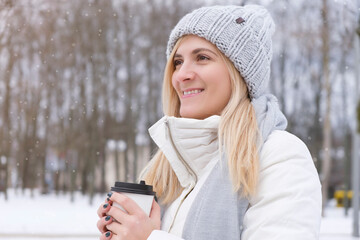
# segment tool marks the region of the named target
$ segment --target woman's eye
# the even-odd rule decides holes
[[[181,64],[182,64],[182,61],[180,60],[174,60],[174,64],[173,62],[174,67],[176,67]]]
[[[209,60],[210,58],[204,55],[199,55],[198,58],[198,60]]]

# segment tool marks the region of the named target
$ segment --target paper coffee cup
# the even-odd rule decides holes
[[[154,192],[153,191],[153,187],[151,185],[147,185],[146,186],[145,181],[141,181],[140,184],[133,183],[119,182],[115,182],[115,186],[111,187],[111,191],[116,192],[122,193],[123,194],[135,201],[143,210],[149,217],[154,197],[156,193]],[[113,202],[113,206],[115,206],[125,211],[122,206],[115,202]]]

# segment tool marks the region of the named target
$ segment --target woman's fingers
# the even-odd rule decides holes
[[[155,200],[154,198],[149,218],[152,219],[156,225],[159,225],[159,226],[155,226],[159,228],[160,228],[160,225],[161,222],[159,221],[161,217],[161,209],[159,205]]]
[[[115,235],[110,231],[106,231],[108,232],[105,232],[100,236],[100,240],[104,240],[115,239],[115,237],[113,238],[111,238]]]
[[[97,211],[97,213],[100,219],[99,219],[97,223],[97,227],[102,234],[100,237],[101,240],[108,240],[113,239],[115,240],[117,236],[107,229],[107,225],[111,224],[113,221],[114,220],[113,217],[112,217],[107,214],[111,208],[112,202],[110,199],[112,192],[110,192],[107,194],[107,198],[105,202],[101,205],[99,207]]]
[[[113,222],[113,218],[110,216],[106,216],[101,218],[100,218],[97,223],[97,226],[100,232],[103,233],[107,231],[109,230],[105,227],[108,225],[112,223]]]
[[[160,229],[161,225],[161,210],[159,205],[154,199],[151,210],[150,215],[150,217],[149,215],[153,228],[154,229]],[[151,235],[151,232],[150,233]]]
[[[111,193],[106,203],[99,207],[98,214],[100,218],[96,225],[102,234],[100,239],[105,240],[142,239],[146,239],[154,229],[160,229],[161,222],[160,219],[161,214],[160,211],[160,207],[155,200],[153,200],[150,218],[135,201],[123,194],[115,193]],[[121,208],[115,206],[118,204]]]
[[[98,208],[97,213],[100,218],[106,215],[106,214],[109,210],[111,205],[110,204],[108,201],[104,203]]]
[[[120,194],[115,192],[111,195],[110,200],[113,202],[115,202],[125,209],[125,211],[131,215],[138,215],[144,213],[142,209],[139,207],[135,201],[128,197],[123,194]]]
[[[130,217],[129,215],[119,208],[115,206],[112,206],[107,213],[108,215],[113,217],[116,221],[120,223],[124,223],[126,220],[126,219]]]
[[[108,225],[107,226],[108,230],[113,234],[113,238],[111,239],[119,239],[119,237],[123,237],[121,238],[126,240],[130,233],[128,228],[124,227],[122,224],[115,222],[112,223]]]
[[[117,239],[121,240],[126,239],[147,239],[148,237],[154,229],[160,229],[161,222],[160,219],[160,208],[156,201],[153,201],[152,209],[149,217],[133,200],[123,195],[114,193],[111,199],[115,206],[115,202],[120,205],[130,213],[128,213],[114,206],[111,207],[107,214],[115,219],[110,224],[106,224],[105,228],[114,234],[111,240]],[[100,228],[104,226],[100,224]]]

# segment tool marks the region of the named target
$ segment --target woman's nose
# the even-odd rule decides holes
[[[185,61],[175,73],[176,75],[176,80],[179,81],[183,81],[190,80],[194,79],[195,73],[193,67],[192,68],[191,63],[185,63]]]

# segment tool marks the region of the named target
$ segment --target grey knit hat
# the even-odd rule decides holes
[[[169,38],[167,49],[167,58],[170,55],[177,40],[184,35],[195,35],[204,38],[212,43],[226,56],[231,60],[246,82],[249,92],[251,98],[256,98],[263,94],[267,87],[270,75],[270,66],[272,55],[272,43],[271,38],[275,30],[275,24],[267,10],[264,7],[256,5],[236,6],[231,5],[229,6],[218,6],[204,7],[197,9],[183,17],[178,23],[172,31]]]
[[[270,76],[270,68],[272,56],[272,42],[271,38],[275,30],[275,24],[272,18],[268,12],[264,7],[257,5],[236,6],[232,5],[227,6],[216,6],[204,7],[197,9],[183,17],[174,28],[171,33],[169,39],[166,52],[168,59],[174,46],[179,38],[185,35],[195,35],[203,38],[214,44],[220,51],[232,61],[234,65],[246,82],[251,100],[255,110],[258,124],[264,142],[274,129],[284,130],[287,125],[287,120],[280,110],[275,96],[266,93]]]

